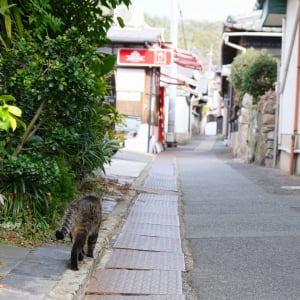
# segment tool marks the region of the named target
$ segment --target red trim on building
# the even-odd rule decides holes
[[[176,48],[169,44],[164,43],[160,46],[164,49],[168,49],[173,50],[174,56],[174,62],[179,65],[186,68],[197,69],[201,70],[202,69],[202,65],[198,57],[194,54],[185,50],[178,48]]]
[[[164,138],[163,134],[164,130],[164,103],[165,93],[165,89],[164,87],[160,87],[160,99],[159,104],[158,121],[158,141],[163,144],[164,142]]]

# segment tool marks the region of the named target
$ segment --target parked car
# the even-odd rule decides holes
[[[131,115],[127,115],[122,124],[116,124],[116,131],[117,131],[122,134],[123,134],[125,140],[133,138],[137,136],[141,123],[141,117],[139,116]]]

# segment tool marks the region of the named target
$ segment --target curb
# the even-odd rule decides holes
[[[113,237],[121,228],[125,220],[125,217],[133,202],[137,195],[137,191],[130,189],[124,197],[123,201],[119,202],[113,210],[103,222],[101,226],[99,237],[94,252],[94,259],[85,257],[85,259],[79,264],[79,271],[73,271],[69,269],[65,271],[60,280],[55,286],[51,292],[44,297],[45,300],[78,300],[83,299],[86,286],[93,272],[100,261],[106,250],[110,247],[110,243]]]

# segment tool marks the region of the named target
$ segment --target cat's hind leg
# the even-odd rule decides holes
[[[81,250],[78,255],[78,260],[81,261],[84,259],[85,253],[84,249],[81,249]]]
[[[72,247],[71,254],[71,269],[74,270],[79,270],[78,265],[78,260],[82,260],[83,258],[83,253],[82,253],[84,245],[85,245],[87,234],[84,232],[79,232],[81,233],[77,233],[74,243]]]
[[[98,233],[94,234],[93,234],[88,237],[87,254],[88,257],[92,257],[93,259],[93,254],[95,246],[97,241],[98,235]]]

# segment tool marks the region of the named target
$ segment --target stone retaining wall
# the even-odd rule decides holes
[[[276,95],[274,91],[268,91],[265,95],[261,96],[258,104],[254,107],[252,107],[252,97],[246,94],[244,97],[242,107],[239,112],[238,125],[238,131],[233,133],[232,132],[231,141],[232,152],[235,157],[243,160],[249,163],[253,163],[264,166],[272,167],[274,151],[275,126],[276,104]]]

